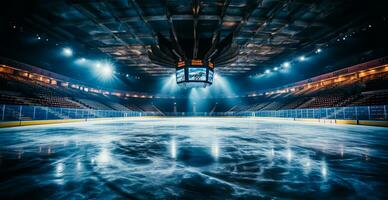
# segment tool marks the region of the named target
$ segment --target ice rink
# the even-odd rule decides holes
[[[347,125],[330,125],[285,121],[270,121],[247,118],[146,118],[117,121],[109,121],[21,127],[0,129],[0,199],[43,199],[83,199],[98,198],[163,199],[227,199],[294,198],[298,199],[357,198],[388,199],[388,128]]]

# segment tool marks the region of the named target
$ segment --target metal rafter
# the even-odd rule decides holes
[[[175,28],[171,15],[168,5],[168,1],[167,0],[163,0],[165,7],[165,9],[167,20],[168,21],[171,28],[171,32],[174,40],[174,43],[178,51],[177,53],[181,58],[182,56],[185,61],[187,58],[179,43],[179,41]]]
[[[208,51],[205,55],[205,60],[209,60],[208,59],[211,55],[214,50],[215,50],[216,46],[216,40],[218,40],[220,32],[221,31],[224,20],[224,19],[226,12],[227,9],[231,1],[232,0],[225,0],[221,9],[220,15],[220,19],[218,20],[218,24],[216,29],[215,30],[212,35],[212,45]]]
[[[198,0],[193,0],[192,13],[193,11],[193,33],[194,37],[193,54],[193,59],[196,59],[198,54],[199,43],[198,30],[197,31],[198,25],[198,20],[200,8],[200,1]]]
[[[202,56],[202,51],[208,57],[215,52],[214,57],[220,58],[219,62],[225,62],[221,72],[234,71],[241,73],[260,71],[262,65],[272,65],[282,61],[282,58],[293,56],[293,52],[300,53],[330,40],[340,33],[347,31],[347,24],[353,26],[359,24],[350,22],[358,17],[355,13],[348,17],[334,21],[332,19],[344,12],[352,10],[352,5],[346,4],[346,1],[328,1],[314,0],[310,1],[298,0],[281,1],[277,0],[252,0],[218,0],[211,3],[211,7],[203,7],[201,0],[192,0],[192,6],[182,1],[177,0],[173,1],[165,0],[156,1],[140,0],[116,0],[112,1],[98,0],[57,0],[43,4],[26,19],[35,29],[52,36],[65,42],[75,42],[84,44],[90,49],[97,49],[117,60],[125,66],[133,69],[146,69],[151,76],[150,68],[164,68],[170,70],[167,65],[152,65],[148,52],[153,45],[163,51],[158,53],[157,56],[171,56],[167,46],[161,49],[157,45],[156,30],[165,36],[170,31],[173,43],[171,52],[179,59],[184,56],[183,51],[182,41],[178,41],[188,28],[193,28],[194,45],[191,57]],[[226,43],[224,49],[220,48],[218,53],[213,44],[219,43],[220,36],[227,36],[230,32],[234,35],[233,44]],[[234,52],[226,50],[235,46],[241,45],[237,59],[227,62],[230,57]],[[210,42],[205,49],[200,49],[207,45],[200,43],[202,40]],[[250,70],[245,70],[242,66],[249,66]],[[284,10],[289,6],[291,12]],[[311,9],[303,9],[307,6]]]
[[[145,15],[143,11],[139,5],[136,0],[128,0],[129,2],[134,8],[139,17],[141,18],[144,23],[148,28],[151,32],[153,36],[154,40],[155,43],[157,40],[156,34],[152,27],[148,22],[148,21],[145,17]]]
[[[116,21],[117,22],[121,25],[125,26],[126,33],[127,32],[129,32],[132,37],[136,39],[135,40],[139,43],[143,43],[144,44],[137,36],[132,30],[132,28],[127,25],[129,24],[121,22],[120,18],[117,16],[116,15],[112,8],[110,4],[106,2],[101,2],[109,12],[111,15]]]

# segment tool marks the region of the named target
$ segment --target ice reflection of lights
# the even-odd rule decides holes
[[[79,159],[80,158],[77,158],[76,165],[76,167],[77,171],[81,171],[82,167],[81,163]]]
[[[18,151],[18,156],[17,156],[19,160],[21,160],[23,156],[23,151]]]
[[[305,174],[309,174],[311,170],[311,160],[308,155],[307,157],[302,159],[301,162],[301,163],[303,167],[304,172]]]
[[[292,159],[292,153],[291,149],[287,149],[286,153],[286,157],[289,163]]]
[[[218,159],[219,155],[219,144],[217,140],[215,140],[212,144],[211,150],[212,148],[212,154],[215,159]]]
[[[268,158],[271,159],[275,156],[275,151],[273,147],[268,151]]]
[[[65,184],[64,183],[64,179],[62,178],[64,174],[65,166],[63,162],[61,161],[60,161],[56,164],[55,175],[58,178],[54,181],[61,185]]]
[[[64,168],[64,164],[62,162],[58,162],[56,166],[56,175],[57,177],[61,177],[63,174]]]
[[[344,155],[344,148],[342,144],[340,148],[340,154],[342,158]]]
[[[369,160],[369,155],[368,157],[369,153],[369,149],[366,147],[364,151],[364,155],[363,156],[366,162],[367,161]]]
[[[177,155],[177,147],[175,138],[173,138],[170,143],[170,149],[171,157],[175,159]]]
[[[103,148],[99,154],[96,158],[96,161],[99,163],[108,163],[110,160],[110,156],[109,152],[107,148]]]
[[[327,177],[328,172],[327,167],[327,165],[325,161],[322,161],[321,168],[321,173],[323,178],[326,179]]]

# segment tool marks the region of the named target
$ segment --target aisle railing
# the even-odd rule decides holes
[[[178,117],[193,116],[202,116],[206,117],[211,116],[228,116],[251,117],[293,118],[331,119],[356,120],[368,120],[387,121],[388,117],[387,110],[388,106],[384,105],[378,106],[341,107],[331,108],[298,109],[270,111],[228,112],[169,112],[161,114],[160,112],[150,112],[128,111],[104,110],[82,109],[52,107],[32,106],[10,105],[0,105],[0,121],[19,121],[42,120],[67,119],[82,119],[105,118],[131,117],[150,116],[174,116]]]
[[[324,119],[330,119],[353,120],[371,120],[384,121],[388,120],[387,110],[388,106],[384,105],[380,105],[378,106],[369,106],[347,107],[321,108],[307,109],[277,110],[279,111],[258,111],[254,113],[254,116],[259,117],[266,117],[289,118],[301,118]]]
[[[203,112],[189,113],[185,112],[181,113],[165,113],[166,116],[231,116],[254,117],[261,117],[284,118],[299,118],[322,119],[327,119],[350,120],[371,120],[384,121],[388,120],[388,116],[387,111],[388,106],[384,105],[378,106],[369,106],[347,107],[322,108],[304,109],[275,110],[262,111],[234,112],[217,112],[211,113]]]
[[[34,106],[8,105],[1,105],[0,110],[0,121],[21,121],[44,120],[67,119],[82,119],[105,118],[130,117],[135,117],[147,115],[157,115],[157,113],[147,112],[148,113],[133,111],[127,111],[105,110],[82,109],[50,107]]]

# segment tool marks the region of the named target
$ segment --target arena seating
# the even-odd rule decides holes
[[[214,108],[213,112],[224,112],[230,109],[231,108],[228,104],[224,103],[221,103],[218,102],[214,103]]]
[[[86,106],[89,108],[99,110],[111,110],[113,109],[109,107],[97,101],[96,101],[89,99],[77,99],[75,100]]]
[[[351,105],[356,106],[375,105],[383,105],[387,103],[388,101],[388,90],[385,90],[381,91],[375,91],[365,92],[361,94],[357,100],[352,103],[351,104]]]
[[[236,112],[272,110],[314,108],[377,105],[384,105],[388,104],[388,73],[382,73],[363,77],[355,79],[351,78],[341,82],[332,81],[328,83],[324,82],[317,84],[309,84],[294,91],[285,93],[271,93],[232,99],[223,98],[204,100],[193,107],[193,102],[187,101],[187,99],[176,99],[172,102],[171,99],[155,99],[131,97],[124,97],[86,92],[81,90],[70,87],[61,87],[55,84],[17,75],[4,73],[0,73],[0,104],[40,106],[67,108],[76,108],[104,110],[142,111],[160,113],[179,112],[191,112],[194,110],[197,112]],[[50,110],[49,113],[59,117],[60,113]]]
[[[130,111],[132,111],[127,107],[126,107],[123,105],[117,102],[112,102],[106,101],[108,102],[105,102],[109,107],[115,110]]]
[[[113,110],[140,111],[145,111],[135,104],[124,101],[121,104],[119,99],[115,98],[107,97],[103,95],[99,95],[87,94],[70,88],[66,89],[52,85],[26,79],[22,77],[5,74],[0,74],[0,104],[17,105],[43,106],[50,107],[73,108],[87,108],[99,110]],[[159,112],[155,108],[150,105],[141,105],[148,111]]]
[[[142,111],[149,112],[162,113],[155,105],[151,104],[142,104],[144,105],[139,105],[139,106]]]
[[[303,104],[303,103],[307,102],[312,98],[306,97],[300,97],[302,98],[291,99],[284,105],[279,109],[285,109],[283,110],[289,109],[293,109],[297,108]]]
[[[266,105],[262,108],[259,110],[277,110],[283,106],[284,106],[285,102],[285,100],[278,100],[274,101]]]
[[[314,97],[309,101],[305,103],[298,107],[299,108],[314,108],[329,107],[333,107],[338,103],[345,98],[342,94],[325,94],[327,95],[322,95]]]

